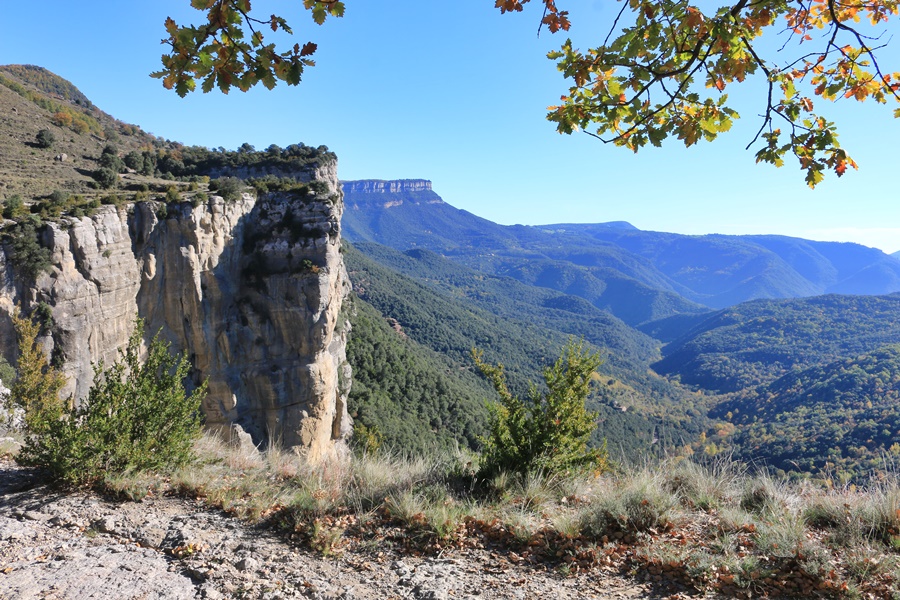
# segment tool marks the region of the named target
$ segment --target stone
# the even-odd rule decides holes
[[[52,515],[47,514],[31,510],[28,510],[23,513],[24,518],[29,520],[42,522],[50,520],[52,517]]]
[[[117,529],[117,524],[114,516],[106,516],[93,522],[92,527],[96,530],[102,533],[111,534],[115,533]]]
[[[194,587],[188,578],[167,571],[165,561],[161,556],[154,554],[147,555],[131,551],[123,551],[117,547],[106,547],[98,556],[70,553],[65,560],[51,561],[35,561],[20,567],[3,576],[0,582],[0,597],[26,600],[51,597],[60,598],[142,598],[158,600],[178,600],[195,597]]]
[[[232,445],[242,452],[257,452],[258,448],[254,443],[251,435],[244,430],[240,425],[235,423],[231,425],[230,441]]]
[[[258,568],[259,562],[255,559],[251,557],[243,557],[235,563],[235,568],[242,572],[254,571]]]

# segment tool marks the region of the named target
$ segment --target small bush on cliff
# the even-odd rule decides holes
[[[32,220],[26,220],[6,229],[3,241],[7,244],[7,251],[14,269],[33,281],[44,272],[51,268],[51,251],[40,244],[38,236],[39,218],[36,222]]]
[[[184,356],[175,357],[170,354],[168,345],[154,337],[150,344],[146,360],[142,363],[139,358],[143,329],[140,319],[120,359],[106,371],[102,363],[96,365],[93,384],[88,396],[81,406],[65,409],[60,416],[52,415],[44,434],[30,436],[18,458],[24,464],[47,468],[56,479],[75,485],[92,484],[102,479],[107,472],[158,470],[185,464],[192,457],[192,445],[200,433],[200,402],[206,391],[206,383],[187,395],[183,382],[190,370],[190,364]]]
[[[2,216],[6,219],[13,219],[21,217],[25,215],[27,211],[21,196],[17,194],[15,194],[5,200],[3,206]]]
[[[604,449],[588,449],[587,442],[596,427],[596,415],[586,410],[585,405],[593,375],[602,362],[602,358],[586,349],[583,342],[570,341],[555,364],[543,370],[548,392],[542,395],[533,385],[528,402],[517,397],[508,391],[502,365],[490,365],[483,361],[481,352],[472,351],[477,366],[490,381],[500,396],[500,403],[490,405],[490,430],[485,442],[481,475],[492,476],[504,471],[523,473],[539,471],[557,473],[579,468],[603,470],[607,469],[607,455]]]
[[[222,177],[209,182],[209,189],[216,192],[220,196],[227,202],[235,202],[240,200],[242,192],[244,188],[244,184],[240,179],[233,177]]]

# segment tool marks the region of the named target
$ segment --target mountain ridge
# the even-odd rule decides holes
[[[374,242],[400,249],[425,248],[491,274],[511,276],[524,282],[578,295],[624,318],[625,314],[601,295],[609,282],[636,290],[680,296],[684,306],[626,318],[631,326],[689,311],[689,302],[719,309],[752,299],[806,297],[829,293],[876,295],[900,291],[900,261],[878,250],[852,243],[820,242],[793,237],[765,234],[740,236],[713,234],[699,236],[641,230],[624,221],[591,224],[501,225],[450,205],[431,188],[420,191],[406,188],[392,193],[384,181],[378,195],[367,191],[368,180],[343,181],[348,210],[345,216],[345,231],[350,242]]]

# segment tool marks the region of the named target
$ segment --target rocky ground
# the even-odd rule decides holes
[[[297,545],[274,531],[251,526],[192,501],[170,496],[151,496],[140,502],[119,502],[88,493],[62,493],[42,484],[36,474],[8,462],[0,462],[0,599],[139,599],[222,598],[413,599],[496,598],[500,599],[681,598],[687,594],[657,583],[640,582],[620,573],[595,569],[586,573],[569,574],[552,565],[515,565],[506,552],[488,549],[452,550],[425,556],[402,554],[396,549],[376,546],[346,551],[335,557],[326,557]]]

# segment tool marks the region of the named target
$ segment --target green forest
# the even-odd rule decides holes
[[[811,472],[844,483],[853,478],[864,478],[874,471],[893,471],[900,456],[900,346],[892,345],[851,358],[843,359],[784,375],[771,383],[742,392],[735,398],[725,401],[715,409],[713,416],[727,419],[739,427],[731,443],[736,457],[742,460],[770,465],[780,472],[798,475]]]

